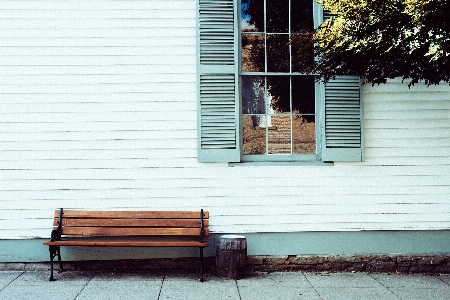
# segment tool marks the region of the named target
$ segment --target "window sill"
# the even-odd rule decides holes
[[[245,162],[233,163],[229,163],[228,166],[231,167],[236,167],[257,166],[333,166],[334,164],[333,162],[311,161],[264,161],[266,162],[260,161],[243,161]]]

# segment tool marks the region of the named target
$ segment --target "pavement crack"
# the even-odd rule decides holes
[[[76,300],[87,286],[92,279],[93,279],[94,275],[93,273],[84,285],[80,291],[75,297],[74,300]]]
[[[401,299],[401,298],[392,291],[389,287],[385,285],[379,280],[373,276],[369,273],[367,273],[369,276],[375,280],[382,286],[391,293],[391,294],[395,296],[396,298]]]
[[[239,288],[238,283],[238,282],[239,281],[235,280],[234,279],[236,287],[239,298],[239,300],[243,300],[242,299]]]
[[[164,271],[164,273],[161,283],[160,288],[157,299],[159,300],[160,299],[162,290],[166,276],[166,271]]]
[[[448,282],[442,279],[442,275],[443,276],[441,273],[438,278],[439,280],[450,286],[450,281]],[[450,275],[445,275],[446,276],[450,276]]]
[[[26,272],[27,271],[22,271],[18,276],[13,279],[2,288],[0,290],[1,291],[4,289],[16,280]]]
[[[306,275],[302,272],[301,274],[305,277],[306,280],[310,285],[316,293],[317,294],[319,298],[323,300],[322,296],[319,293],[312,283],[310,281],[307,276],[304,276]]]

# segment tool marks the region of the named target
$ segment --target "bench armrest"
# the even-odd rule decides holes
[[[61,240],[62,228],[62,223],[63,211],[63,207],[62,209],[61,207],[58,221],[58,225],[57,229],[52,230],[51,235],[51,240],[52,242],[56,241],[60,241]]]

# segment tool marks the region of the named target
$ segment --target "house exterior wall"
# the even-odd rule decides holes
[[[0,239],[47,238],[54,208],[161,210],[205,209],[211,213],[210,228],[213,233],[257,233],[450,230],[450,87],[446,84],[428,87],[420,84],[410,88],[396,79],[384,85],[363,87],[365,115],[365,161],[358,163],[336,163],[332,165],[238,165],[198,163],[196,145],[196,0],[154,1],[2,1],[0,14]]]

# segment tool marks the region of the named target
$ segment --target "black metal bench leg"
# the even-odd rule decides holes
[[[57,251],[58,260],[60,268],[60,272],[63,272],[63,266],[61,258],[60,250],[60,246],[59,248],[58,246]]]
[[[203,249],[204,248],[200,247],[200,258],[201,262],[200,271],[200,281],[202,282],[204,281],[203,274],[204,266]]]
[[[58,256],[58,260],[60,267],[60,271],[64,270],[63,269],[60,252],[60,248],[59,246],[57,247],[49,246],[50,258],[50,277],[49,281],[55,281],[53,274],[54,272],[53,264],[54,260],[55,257]]]
[[[53,281],[55,280],[53,276],[53,260],[56,255],[56,249],[53,247],[49,246],[50,260],[50,277],[49,281]]]

